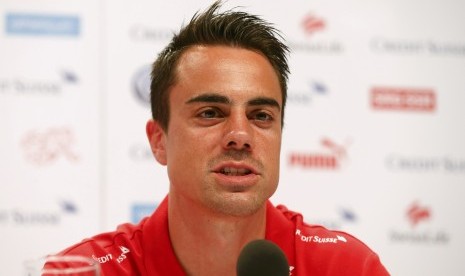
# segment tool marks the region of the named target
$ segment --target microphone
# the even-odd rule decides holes
[[[239,256],[236,267],[237,276],[289,276],[289,266],[284,252],[273,242],[265,240],[255,240],[248,243],[242,250]]]

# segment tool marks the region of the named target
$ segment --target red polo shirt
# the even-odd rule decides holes
[[[332,231],[320,226],[312,226],[304,223],[302,215],[288,210],[283,205],[275,207],[268,201],[267,206],[266,239],[274,242],[283,250],[287,257],[290,267],[290,275],[296,276],[319,275],[389,275],[376,254],[363,243],[347,233],[338,231]],[[98,235],[72,246],[60,253],[64,255],[80,255],[92,257],[101,264],[102,275],[112,276],[114,275],[169,276],[186,275],[175,256],[170,240],[168,230],[167,197],[150,217],[144,218],[138,225],[124,224],[118,227],[116,231]]]

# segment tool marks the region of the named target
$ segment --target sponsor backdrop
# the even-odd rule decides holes
[[[465,23],[463,18],[464,2],[447,0],[307,1],[230,1],[225,4],[229,7],[241,5],[275,23],[291,47],[289,95],[284,132],[280,188],[271,200],[303,213],[307,222],[348,231],[364,241],[375,250],[393,275],[465,275],[465,263],[461,249],[465,244],[465,221],[460,213],[465,207],[465,112],[462,106],[465,102]],[[168,185],[165,168],[158,165],[151,155],[145,135],[145,122],[150,116],[148,93],[150,64],[175,31],[197,10],[205,8],[211,1],[109,1],[3,0],[0,4],[0,202],[1,275],[21,275],[23,260],[55,252],[90,235],[114,229],[121,222],[136,221],[153,211],[166,194]]]

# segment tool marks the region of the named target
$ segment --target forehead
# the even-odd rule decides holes
[[[185,51],[180,58],[176,71],[176,80],[171,92],[171,98],[196,96],[197,94],[212,93],[223,94],[233,98],[271,97],[281,104],[282,102],[281,88],[277,74],[271,64],[263,54],[250,50],[236,47],[224,46],[194,46]]]

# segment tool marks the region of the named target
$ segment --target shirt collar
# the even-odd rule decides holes
[[[144,227],[143,234],[144,261],[148,275],[185,275],[185,274],[174,253],[170,239],[168,227],[168,197],[165,197],[154,213],[147,221]],[[270,201],[266,201],[266,207],[267,211],[266,218],[266,231],[265,238],[277,244],[284,252],[290,264],[294,263],[294,228],[293,223],[286,218],[281,211],[276,208]]]

